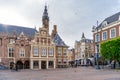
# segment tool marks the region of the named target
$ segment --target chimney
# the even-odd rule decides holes
[[[53,28],[52,33],[52,37],[54,37],[57,32],[57,25],[54,25]]]
[[[15,30],[14,29],[13,34],[14,39],[17,39],[17,34]]]
[[[57,32],[57,25],[54,25],[54,31],[56,35]]]

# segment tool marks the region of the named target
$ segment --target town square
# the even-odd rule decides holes
[[[22,70],[15,72],[17,71],[6,70],[0,71],[0,80],[120,80],[120,70],[116,70],[106,69],[96,70],[95,68],[91,67],[78,67],[76,68],[63,68],[63,69],[61,68],[57,69],[41,70]]]
[[[120,10],[119,12],[120,6],[120,0],[117,0],[112,2],[108,0],[103,1],[99,1],[95,0],[93,2],[88,0],[81,1],[81,0],[50,0],[10,0],[12,1],[4,0],[0,0],[0,80],[120,80]]]

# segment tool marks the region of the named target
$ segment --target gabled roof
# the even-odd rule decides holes
[[[30,28],[19,26],[10,25],[0,24],[0,32],[12,34],[14,33],[12,32],[16,32],[17,36],[18,34],[19,36],[22,31],[26,36],[34,36],[35,32],[37,32],[37,30],[33,28]]]
[[[119,20],[120,12],[119,12],[115,14],[109,17],[108,17],[104,20],[103,21],[97,28],[100,28],[101,27],[103,22],[106,21],[108,25],[109,24],[111,23]]]
[[[54,37],[52,39],[56,46],[66,46],[67,48],[67,46],[58,34],[56,33]]]

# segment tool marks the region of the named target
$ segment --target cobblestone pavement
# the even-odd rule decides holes
[[[57,69],[41,70],[23,70],[19,71],[15,72],[17,71],[5,70],[0,70],[0,80],[120,80],[120,69],[118,72],[117,70],[103,69],[97,70],[91,67],[79,67],[75,68],[69,68]]]

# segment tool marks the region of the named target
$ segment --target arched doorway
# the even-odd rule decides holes
[[[17,61],[16,65],[18,66],[18,69],[23,69],[23,65],[22,61]]]
[[[29,69],[30,68],[30,64],[29,60],[26,60],[24,63],[24,69]]]

